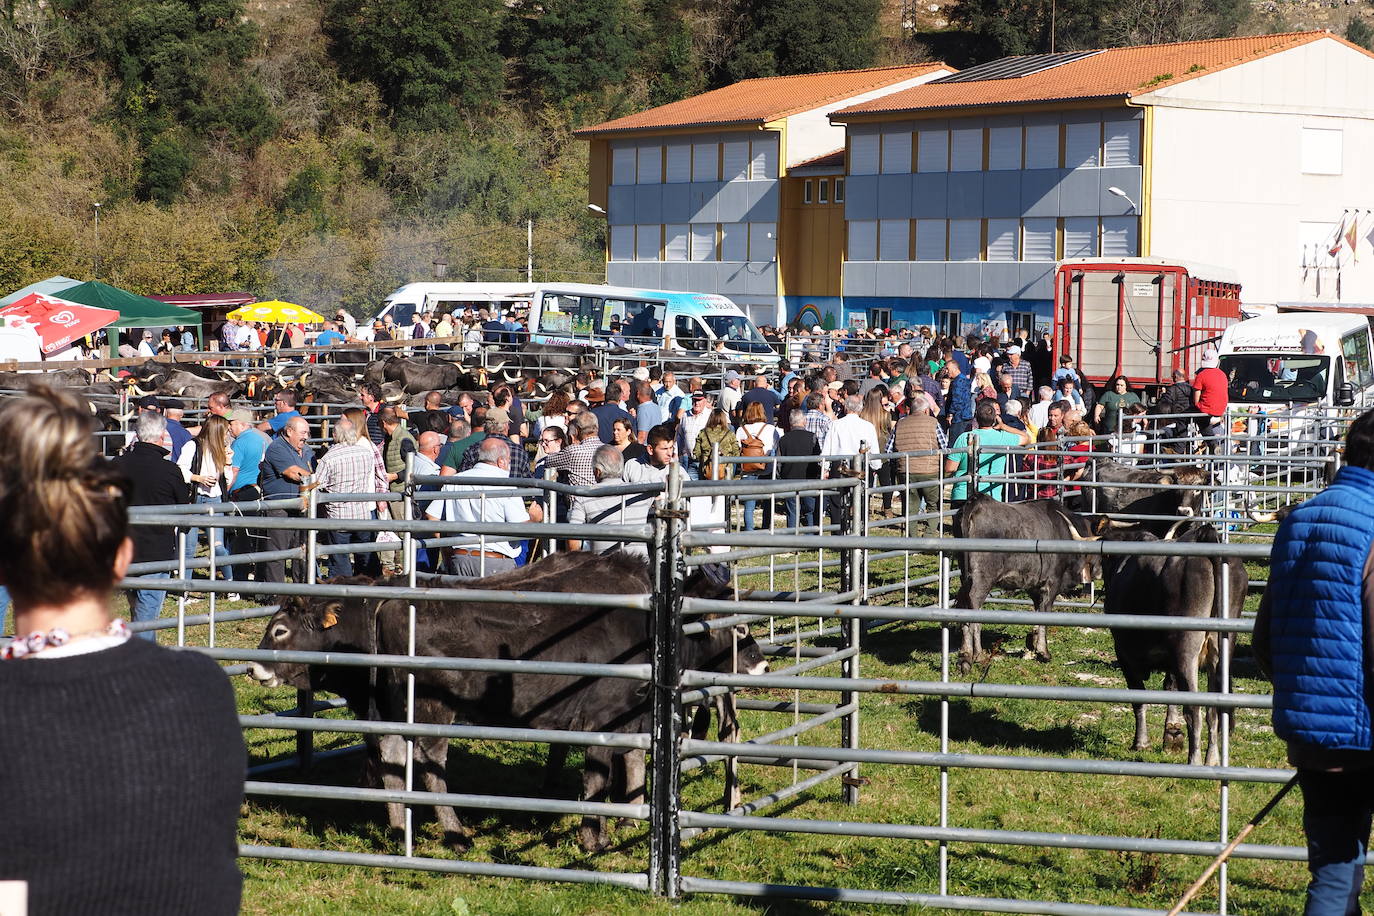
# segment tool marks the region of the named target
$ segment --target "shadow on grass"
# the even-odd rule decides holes
[[[951,740],[976,742],[983,745],[1004,748],[1014,748],[1060,754],[1083,749],[1080,734],[1069,725],[1058,725],[1043,729],[1026,728],[1022,724],[1004,719],[994,710],[973,707],[969,701],[953,698],[950,702],[949,731]],[[906,711],[914,717],[918,730],[937,737],[940,729],[940,703],[935,700],[919,700],[905,704]]]

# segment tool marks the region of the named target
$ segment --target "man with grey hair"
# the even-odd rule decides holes
[[[1049,409],[1055,400],[1055,390],[1049,386],[1040,386],[1037,391],[1039,400],[1028,408],[1027,417],[1032,426],[1038,429],[1047,425]]]
[[[509,435],[511,419],[506,409],[499,407],[492,407],[487,412],[483,428],[485,438],[467,448],[463,455],[459,468],[459,472],[470,470],[480,462],[480,446],[493,440],[503,442],[509,446],[510,464],[510,476],[514,478],[527,479],[532,477],[528,455],[524,448],[512,440]]]
[[[860,415],[863,404],[861,397],[851,395],[845,399],[845,416],[831,423],[822,443],[822,456],[853,456],[864,450],[873,455],[884,450],[886,443],[880,443],[875,426]],[[881,460],[870,456],[869,467],[874,470],[882,466]],[[829,476],[829,462],[823,462],[823,476]]]
[[[478,462],[471,468],[452,476],[454,483],[446,485],[442,491],[448,498],[435,500],[429,504],[428,518],[451,522],[520,524],[542,519],[542,514],[533,519],[520,496],[502,495],[503,488],[489,484],[465,483],[466,480],[485,480],[510,477],[512,446],[500,438],[492,436],[477,445]],[[519,552],[517,543],[487,535],[471,535],[480,538],[477,542],[448,549],[447,571],[455,576],[481,577],[513,569]]]
[[[360,438],[360,431],[346,418],[341,418],[335,425],[333,431],[334,444],[317,463],[315,484],[321,493],[376,493],[375,451],[369,439]],[[326,517],[332,520],[360,521],[371,518],[372,502],[328,502],[324,505]],[[336,578],[353,575],[356,569],[365,564],[365,556],[360,554],[355,557],[347,553],[332,553],[327,558],[329,577]],[[341,527],[325,531],[326,542],[331,545],[373,543],[375,534]]]
[[[186,504],[190,501],[190,493],[179,467],[169,459],[170,443],[165,418],[157,411],[145,411],[138,416],[135,426],[136,441],[127,451],[112,460],[111,465],[130,479],[132,486],[129,503],[134,506]],[[176,558],[176,537],[170,526],[132,526],[129,531],[134,547],[133,562],[171,561]],[[129,591],[131,615],[135,623],[159,618],[166,590],[144,590]],[[143,579],[167,579],[171,573],[142,574]],[[156,640],[152,630],[140,634],[145,639]]]
[[[642,525],[647,523],[648,513],[656,494],[648,493],[617,495],[597,495],[594,491],[586,495],[579,495],[570,507],[568,524],[611,525]],[[612,485],[621,482],[624,466],[623,455],[615,445],[600,445],[593,455],[593,470],[597,483]],[[600,539],[579,542],[569,541],[570,549],[581,549],[600,554],[610,553],[618,550],[647,557],[647,548],[643,542]]]

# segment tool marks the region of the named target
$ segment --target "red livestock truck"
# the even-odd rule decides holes
[[[1065,353],[1073,357],[1080,371],[1090,383],[1102,388],[1118,375],[1126,375],[1133,389],[1156,390],[1171,383],[1172,369],[1182,369],[1192,378],[1205,342],[1219,337],[1226,326],[1240,319],[1240,283],[1232,271],[1176,259],[1152,258],[1089,258],[1060,261],[1056,271],[1053,325],[1053,348],[1056,360]]]

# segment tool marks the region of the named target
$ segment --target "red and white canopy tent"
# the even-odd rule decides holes
[[[32,293],[7,306],[0,308],[0,315],[9,327],[28,327],[37,333],[41,341],[40,348],[45,358],[54,354],[83,337],[110,325],[120,318],[120,313],[114,310],[78,304],[51,296]]]

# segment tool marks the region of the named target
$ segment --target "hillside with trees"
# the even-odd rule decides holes
[[[577,127],[747,78],[937,59],[962,66],[1004,55],[1063,49],[1208,37],[1271,28],[1244,0],[1054,0],[1016,0],[962,0],[941,4],[943,28],[919,28],[916,5],[867,0],[229,0],[0,0],[0,290],[55,274],[106,281],[145,294],[243,289],[327,309],[339,301],[364,315],[401,282],[430,277],[441,258],[449,279],[514,279],[525,263],[527,220],[533,223],[535,268],[540,277],[600,279],[604,223],[586,209],[586,146],[571,137]]]

